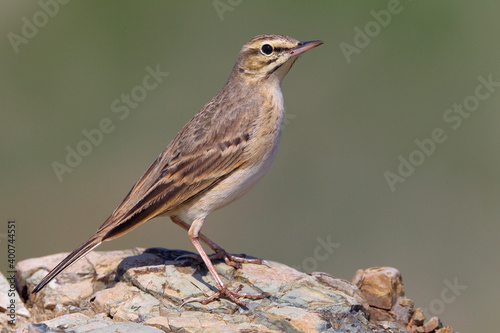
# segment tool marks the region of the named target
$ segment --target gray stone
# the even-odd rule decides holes
[[[83,333],[109,333],[113,332],[120,333],[134,333],[138,332],[151,333],[161,333],[165,331],[152,327],[132,322],[114,322],[113,320],[104,318],[101,316],[97,316],[94,318],[90,318],[80,313],[74,313],[65,315],[36,324],[30,324],[25,327],[16,330],[16,333],[58,333],[62,332]]]
[[[63,273],[36,295],[29,294],[43,276],[63,258],[64,254],[23,261],[18,264],[18,289],[30,297],[25,301],[32,314],[27,324],[17,326],[17,332],[54,332],[62,330],[77,332],[167,332],[171,331],[194,332],[363,332],[411,332],[405,327],[411,317],[413,306],[411,301],[403,297],[404,287],[393,283],[401,278],[397,270],[391,269],[391,275],[382,279],[384,289],[388,280],[393,289],[388,291],[380,303],[372,296],[373,304],[383,304],[384,308],[371,307],[365,295],[356,285],[325,273],[306,274],[279,263],[269,262],[264,265],[244,264],[239,269],[226,265],[221,259],[213,262],[227,287],[235,288],[242,284],[242,290],[248,292],[268,292],[269,298],[248,300],[249,308],[240,306],[224,297],[203,305],[197,302],[182,304],[188,298],[210,296],[216,291],[214,280],[203,264],[191,257],[191,252],[155,248],[146,250],[141,249],[107,252],[93,252]],[[373,308],[382,312],[383,321],[370,318]],[[389,298],[391,307],[385,310]]]

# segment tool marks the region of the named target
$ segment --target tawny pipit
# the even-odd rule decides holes
[[[211,262],[214,257],[223,258],[230,264],[237,267],[239,262],[261,263],[259,259],[247,259],[227,254],[223,249],[200,233],[204,219],[209,213],[226,205],[245,194],[268,170],[275,156],[280,139],[284,113],[284,106],[281,88],[281,82],[300,54],[322,44],[322,41],[301,42],[290,37],[279,35],[261,35],[251,39],[242,49],[226,84],[221,91],[186,124],[133,187],[123,201],[92,237],[75,250],[46,275],[32,292],[36,293],[65,269],[103,242],[116,238],[155,217],[162,215],[170,216],[173,222],[188,230],[190,239],[214,278],[219,291],[210,297],[187,300],[206,303],[223,294],[240,305],[246,305],[239,297],[261,298],[264,294],[239,293],[239,288],[233,291],[226,288]],[[199,241],[205,242],[216,254],[211,257],[207,256]]]

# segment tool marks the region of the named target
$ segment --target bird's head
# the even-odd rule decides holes
[[[302,42],[290,37],[282,35],[261,35],[253,38],[242,47],[235,66],[233,70],[235,75],[248,80],[277,79],[281,82],[299,55],[324,43],[318,40]]]

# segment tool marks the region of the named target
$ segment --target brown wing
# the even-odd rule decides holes
[[[96,231],[103,236],[102,241],[115,238],[156,216],[164,214],[212,187],[242,166],[245,162],[245,151],[250,138],[257,108],[253,105],[244,107],[233,108],[232,112],[228,112],[221,107],[221,103],[224,99],[222,91],[193,118],[178,134],[171,143],[153,163],[135,185],[120,205],[100,228]]]

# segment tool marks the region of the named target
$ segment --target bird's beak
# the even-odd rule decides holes
[[[298,42],[300,43],[294,48],[290,50],[290,55],[295,55],[293,56],[299,55],[305,52],[322,44],[323,44],[323,41],[317,40],[313,41]]]

